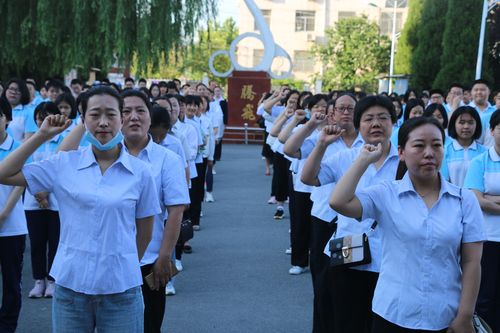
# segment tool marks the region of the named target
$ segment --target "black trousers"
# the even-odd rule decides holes
[[[0,310],[0,332],[15,332],[17,326],[19,315],[21,308],[21,282],[23,261],[23,257],[25,246],[26,235],[19,235],[17,236],[12,236],[0,237],[0,263],[2,275],[2,302]]]
[[[46,278],[53,280],[49,275],[50,270],[58,247],[60,232],[60,223],[58,211],[45,210],[26,210],[25,212],[29,234],[31,251],[31,260],[33,276],[34,280],[41,280]]]
[[[373,324],[371,333],[424,333],[439,332],[446,333],[447,329],[440,330],[436,331],[422,330],[416,330],[404,328],[394,324],[386,320],[373,312]]]
[[[277,201],[285,202],[289,194],[289,185],[288,187],[289,179],[288,180],[289,174],[290,161],[285,158],[281,153],[276,152],[274,155],[273,164],[273,171],[274,169],[272,180],[272,192],[275,196]]]
[[[313,333],[329,333],[333,332],[333,317],[334,313],[333,306],[333,299],[331,295],[331,287],[329,279],[329,257],[323,253],[325,246],[335,231],[337,224],[333,221],[329,223],[313,216],[311,217],[310,268],[314,292],[313,313]]]
[[[217,143],[216,144],[214,154],[214,166],[216,161],[220,161],[221,160],[222,148],[222,139]]]
[[[493,332],[500,332],[500,242],[494,242],[488,241],[483,244],[483,250],[481,262],[481,283],[476,308],[477,313],[486,321],[491,328]]]
[[[190,196],[191,202],[188,212],[193,225],[200,225],[200,216],[202,208],[202,204],[204,196],[204,186],[208,159],[204,158],[202,163],[197,163],[196,167],[198,175],[197,177],[192,179],[192,183],[190,192]]]
[[[143,279],[142,291],[144,303],[144,333],[160,333],[164,315],[165,309],[166,300],[165,291],[165,286],[160,286],[159,291],[151,290],[143,278],[152,272],[153,263],[147,265],[141,266],[141,270]]]
[[[312,202],[310,199],[310,193],[308,193],[293,191],[290,198],[294,197],[294,218],[290,219],[291,223],[291,245],[292,249],[291,262],[292,266],[296,266],[305,267],[309,266],[310,233],[311,227],[311,216]]]
[[[371,332],[372,322],[372,303],[373,295],[378,277],[378,273],[366,271],[357,270],[349,268],[338,267],[329,270],[331,291],[334,314],[333,312],[334,327],[332,332],[347,333],[347,332],[366,333]]]

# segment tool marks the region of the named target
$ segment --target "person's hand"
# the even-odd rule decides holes
[[[472,321],[472,317],[468,316],[457,316],[450,325],[446,332],[449,333],[475,333],[475,329],[474,329]]]
[[[281,90],[276,90],[272,93],[271,98],[274,99],[280,97],[281,93]]]
[[[370,164],[375,162],[379,160],[382,155],[382,151],[383,152],[381,143],[377,144],[378,145],[365,144],[361,150],[358,159],[359,159],[368,164]]]
[[[453,96],[450,103],[449,104],[451,111],[453,111],[457,109],[458,108],[463,97],[462,95],[453,95]]]
[[[44,120],[38,132],[41,136],[42,135],[48,139],[51,138],[67,129],[71,124],[71,120],[66,117],[67,116],[61,115],[48,115]]]
[[[40,192],[36,194],[35,195],[35,199],[36,199],[40,209],[45,209],[49,208],[49,199],[48,201],[49,193],[47,192]]]
[[[323,128],[323,129],[318,140],[320,144],[329,145],[337,140],[345,131],[345,130],[338,126],[334,125],[328,125]]]
[[[293,116],[295,112],[295,109],[291,106],[287,106],[285,110],[285,115],[287,119]]]
[[[282,86],[280,89],[279,93],[280,99],[284,99],[287,95],[286,91],[287,87],[286,86]]]
[[[295,111],[294,117],[297,123],[299,123],[305,119],[307,114],[306,110],[299,109],[295,110]]]
[[[326,124],[327,122],[327,115],[324,114],[319,112],[315,112],[315,113],[311,115],[311,117],[308,122],[307,121],[308,126],[313,126],[311,127],[316,128],[323,124]]]
[[[170,279],[172,273],[170,270],[170,264],[171,256],[164,256],[160,255],[155,262],[152,269],[154,282],[154,290],[159,290],[160,287],[166,285]]]

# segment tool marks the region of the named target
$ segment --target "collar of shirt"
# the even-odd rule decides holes
[[[11,150],[12,146],[13,146],[14,142],[13,138],[9,135],[7,135],[4,141],[0,146],[0,150],[8,151]]]
[[[149,162],[152,162],[154,145],[154,140],[153,142],[152,137],[149,133],[148,136],[148,142],[146,146],[140,151],[137,157],[142,160],[144,161],[145,160]],[[122,144],[124,151],[128,153],[130,153],[123,140]],[[145,159],[141,156],[145,154]]]
[[[468,106],[470,106],[474,108],[478,111],[480,115],[493,112],[496,110],[495,106],[491,105],[488,101],[487,103],[487,107],[483,110],[480,110],[477,106],[473,101],[471,101]]]
[[[499,162],[500,161],[500,157],[496,150],[494,146],[491,146],[489,150],[489,155],[491,159],[495,162]]]
[[[459,142],[455,139],[453,139],[452,142],[453,149],[456,151],[463,150],[465,150],[463,146],[461,146]],[[471,145],[466,149],[470,150],[477,150],[477,145],[476,141],[473,141]]]
[[[460,188],[451,184],[444,179],[441,174],[439,174],[440,178],[441,186],[438,198],[438,200],[446,193],[447,193],[460,199]],[[411,180],[408,171],[401,180],[400,186],[398,188],[398,196],[400,196],[404,193],[408,192],[412,192],[418,195],[418,193],[415,189]]]
[[[78,163],[77,169],[79,170],[90,167],[95,164],[98,164],[93,153],[92,149],[92,145],[90,145],[82,149],[82,154]],[[124,168],[130,172],[130,173],[134,174],[133,169],[130,162],[130,156],[125,150],[125,145],[121,144],[120,154],[118,158],[112,165],[119,163],[124,166]]]

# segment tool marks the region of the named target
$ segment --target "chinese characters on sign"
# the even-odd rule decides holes
[[[241,93],[240,97],[242,100],[253,101],[255,97],[256,93],[253,90],[253,85],[243,85],[241,91]],[[245,120],[255,120],[256,118],[254,113],[253,104],[247,103],[242,110],[242,112],[241,117]]]
[[[255,120],[256,118],[254,113],[253,106],[252,104],[246,104],[242,111],[243,111],[241,117],[245,120]]]

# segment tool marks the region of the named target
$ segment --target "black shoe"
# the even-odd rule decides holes
[[[284,210],[282,209],[277,209],[276,213],[274,215],[274,219],[283,219],[284,215]]]
[[[192,247],[189,245],[184,245],[183,248],[183,252],[188,254],[192,253]]]

